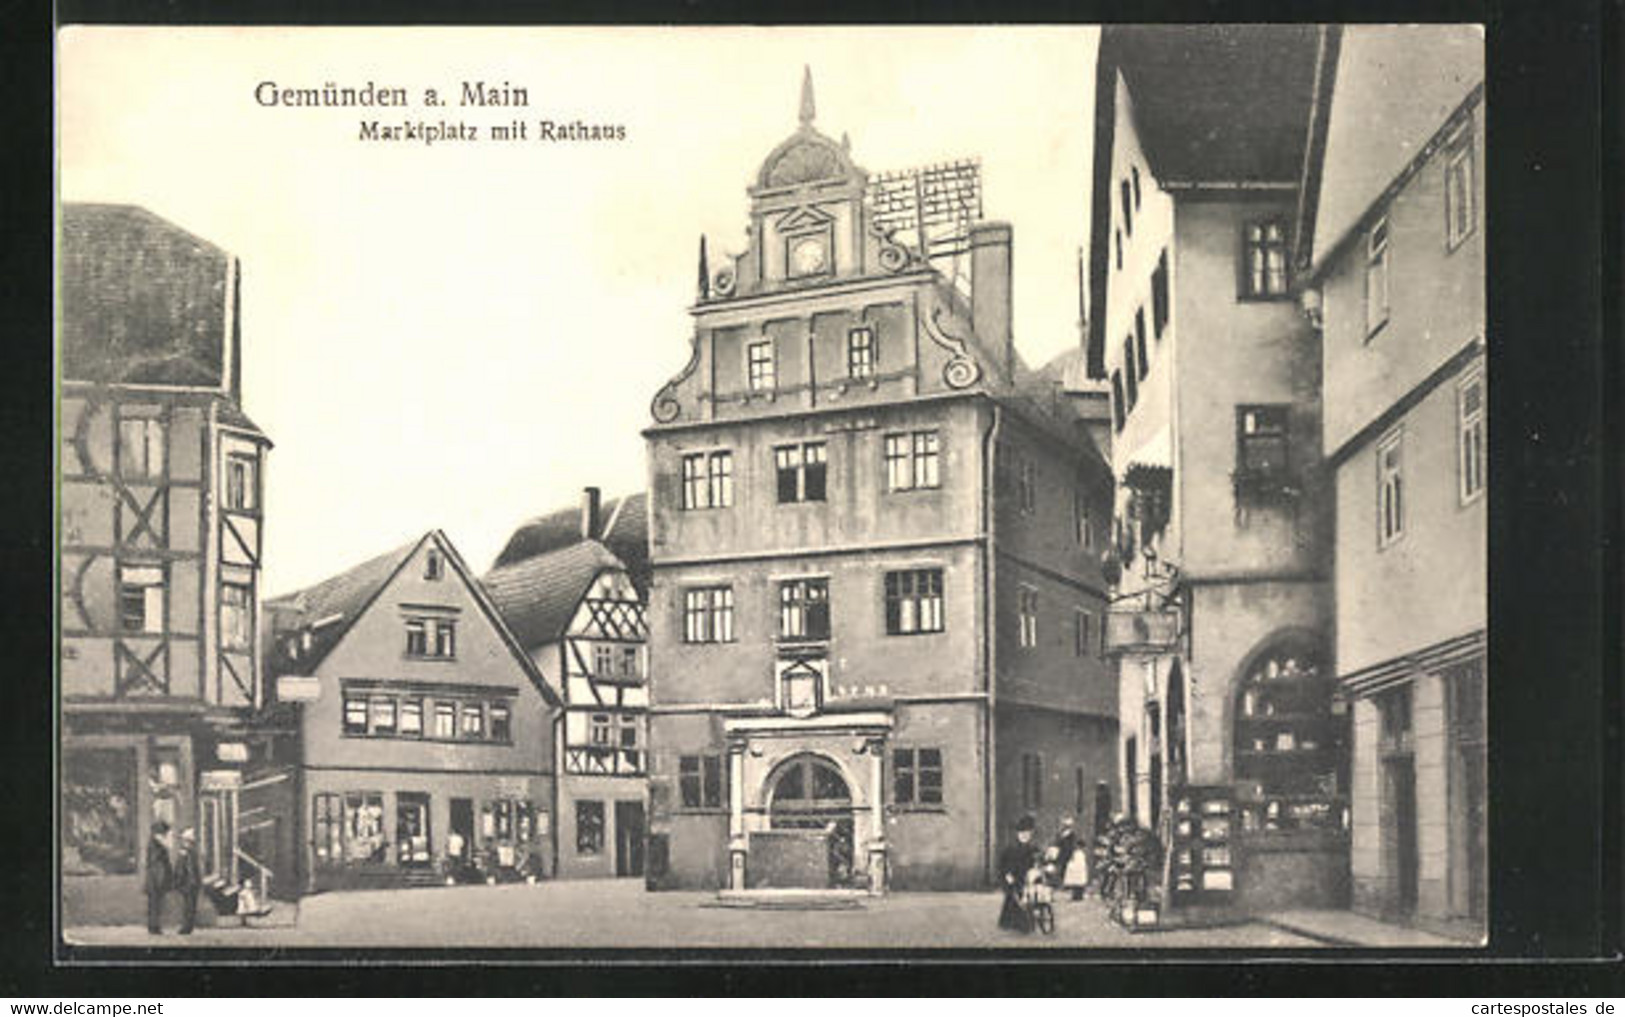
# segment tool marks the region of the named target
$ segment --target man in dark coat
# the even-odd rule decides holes
[[[182,907],[181,925],[178,931],[185,936],[193,931],[196,919],[198,899],[202,883],[201,872],[193,830],[189,828],[180,832],[180,850],[175,864],[174,883],[181,897]]]
[[[161,819],[152,823],[150,839],[147,846],[145,879],[143,888],[147,896],[147,922],[149,933],[156,934],[161,933],[161,918],[164,897],[173,884],[173,874],[169,851],[163,839],[169,830],[168,824]]]
[[[1033,841],[1035,822],[1031,815],[1021,817],[1016,827],[1016,840],[1000,851],[999,868],[1004,897],[999,918],[999,927],[1025,933],[1032,932],[1029,914],[1021,905],[1021,897],[1029,872],[1038,861],[1038,850]]]

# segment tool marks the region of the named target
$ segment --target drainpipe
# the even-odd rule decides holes
[[[982,575],[984,615],[983,664],[982,670],[984,701],[983,749],[987,767],[987,777],[984,783],[984,825],[983,852],[984,880],[991,883],[993,876],[993,845],[998,834],[995,827],[997,764],[994,728],[995,724],[996,649],[995,572],[994,507],[997,443],[1002,421],[1000,404],[989,399],[992,411],[991,422],[983,437],[982,521],[985,561]]]

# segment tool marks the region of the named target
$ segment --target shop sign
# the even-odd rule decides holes
[[[241,785],[241,771],[221,770],[202,771],[200,775],[200,791],[205,792],[232,791],[238,790]]]
[[[499,797],[524,799],[528,797],[530,792],[530,779],[526,777],[500,776],[496,778],[496,792]]]
[[[248,761],[248,748],[245,743],[237,742],[223,742],[217,744],[216,751],[217,759],[222,762],[239,763],[244,763]]]
[[[1168,652],[1174,648],[1179,634],[1179,617],[1177,612],[1172,610],[1146,611],[1114,611],[1106,614],[1106,641],[1108,654]]]
[[[282,676],[277,679],[277,699],[283,702],[309,702],[319,700],[320,690],[320,682],[316,677]]]

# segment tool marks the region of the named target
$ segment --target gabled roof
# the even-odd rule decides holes
[[[227,344],[238,344],[235,260],[228,252],[141,208],[132,205],[68,203],[61,208],[59,266],[62,374],[65,380],[138,385],[149,384],[235,390],[234,379],[226,377]]]
[[[640,590],[647,591],[651,573],[649,561],[647,500],[645,493],[639,492],[606,501],[601,509],[599,531],[590,536],[603,544],[626,568]],[[538,555],[547,554],[583,540],[580,508],[571,507],[556,510],[528,521],[516,529],[493,563],[493,569],[498,569]]]
[[[1105,307],[1115,185],[1111,177],[1116,124],[1117,76],[1121,72],[1134,112],[1134,125],[1155,178],[1162,184],[1298,184],[1309,131],[1320,39],[1318,25],[1110,25],[1102,29],[1096,72],[1089,268],[1087,375],[1104,379]]]
[[[481,580],[485,590],[519,643],[528,651],[562,638],[581,601],[597,576],[606,569],[619,569],[625,567],[616,555],[597,540],[579,540],[574,544],[494,569]]]
[[[266,609],[281,617],[280,631],[311,631],[310,648],[301,648],[296,658],[290,658],[274,645],[267,657],[267,666],[273,677],[291,673],[312,674],[376,600],[423,544],[433,542],[445,557],[452,573],[457,576],[545,699],[554,706],[562,704],[556,692],[551,689],[489,595],[444,533],[436,528],[415,541],[368,560],[343,573],[308,588],[264,601]]]
[[[274,651],[268,664],[273,675],[299,672],[309,674],[315,669],[428,536],[416,540],[370,559],[313,586],[265,600],[264,607],[291,622],[276,627],[310,631],[310,645],[301,648],[295,660]]]

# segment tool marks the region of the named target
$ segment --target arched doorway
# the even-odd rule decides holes
[[[827,759],[808,753],[787,759],[770,775],[769,826],[776,830],[821,830],[826,834],[830,885],[839,887],[855,880],[853,864],[853,804],[848,783],[837,767]]]

